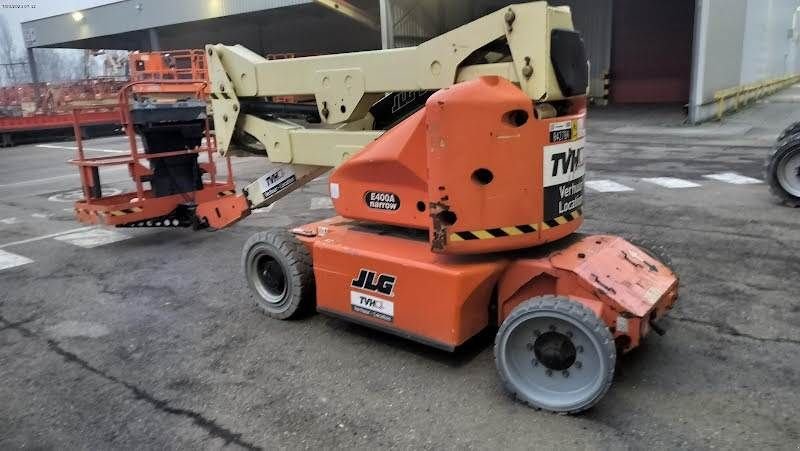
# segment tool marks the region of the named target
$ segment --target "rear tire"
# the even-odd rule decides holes
[[[777,144],[765,163],[765,177],[772,193],[781,203],[792,207],[800,207],[800,133],[796,133],[786,137]]]
[[[502,324],[496,336],[494,352],[498,372],[507,390],[521,401],[534,408],[562,414],[574,414],[591,408],[604,396],[612,383],[616,360],[616,348],[612,335],[604,323],[590,310],[581,304],[564,297],[544,296],[530,299],[517,306]]]
[[[282,320],[294,319],[312,311],[315,304],[315,284],[311,257],[306,246],[287,230],[260,232],[250,237],[243,248],[242,265],[249,285],[255,295],[255,303],[267,316]]]

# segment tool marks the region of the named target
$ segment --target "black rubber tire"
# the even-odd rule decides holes
[[[608,391],[613,381],[617,352],[613,337],[607,326],[590,310],[581,304],[565,297],[553,296],[543,296],[530,299],[522,303],[511,312],[499,329],[495,339],[494,356],[499,375],[507,391],[520,401],[533,408],[560,414],[576,414],[591,408],[599,402]],[[514,381],[522,378],[514,373],[513,364],[507,357],[506,347],[511,350],[511,334],[525,321],[532,319],[534,315],[570,317],[570,323],[579,326],[593,337],[595,346],[593,350],[599,363],[597,381],[584,398],[568,405],[553,406],[546,403],[546,395],[540,400],[532,398],[530,387],[523,387]]]
[[[792,124],[782,131],[778,137],[775,143],[779,143],[788,137],[796,134],[800,133],[800,121],[799,121]]]
[[[243,271],[254,294],[255,304],[269,317],[282,320],[294,319],[312,312],[315,306],[315,283],[311,256],[305,245],[298,240],[296,236],[286,230],[271,230],[257,233],[250,237],[244,245],[242,260]],[[284,282],[281,290],[268,288],[259,273],[264,274],[271,270],[281,272]],[[259,271],[266,265],[270,265],[268,270]]]
[[[778,172],[780,164],[784,159],[792,157],[800,153],[800,133],[794,133],[779,141],[770,154],[765,163],[765,178],[772,194],[780,203],[792,207],[800,207],[800,197],[794,195],[786,190],[781,184],[778,177]]]

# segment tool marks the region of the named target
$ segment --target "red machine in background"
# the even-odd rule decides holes
[[[129,56],[129,68],[132,81],[157,81],[180,80],[208,80],[207,62],[205,52],[200,49],[190,49],[188,50],[180,50],[145,52],[132,52]]]
[[[157,52],[134,52],[129,55],[128,62],[130,77],[99,77],[59,83],[30,83],[7,87],[0,87],[0,147],[14,146],[14,138],[29,132],[45,130],[71,130],[73,117],[71,111],[76,108],[80,109],[81,126],[86,127],[102,125],[111,125],[118,122],[118,92],[131,81],[149,81],[153,82],[183,80],[207,81],[208,75],[204,51],[195,49]],[[153,91],[175,89],[179,94],[186,90],[185,86],[152,83],[133,86],[135,91]]]
[[[72,129],[72,111],[75,107],[83,109],[83,127],[113,124],[117,119],[117,94],[128,80],[111,77],[86,79],[67,83],[31,83],[8,87],[0,87],[0,147],[9,147],[14,145],[14,136],[32,131]]]

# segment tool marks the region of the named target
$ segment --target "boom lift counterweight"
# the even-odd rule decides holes
[[[451,351],[489,326],[499,326],[494,349],[498,371],[507,388],[530,406],[563,413],[581,412],[598,402],[611,385],[617,354],[635,348],[677,299],[678,279],[670,269],[647,252],[614,236],[589,236],[576,233],[583,220],[586,97],[588,68],[582,38],[573,30],[570,9],[536,2],[512,5],[414,48],[268,61],[240,46],[207,45],[217,143],[224,156],[256,151],[279,166],[244,189],[243,193],[198,205],[197,214],[217,229],[237,222],[253,209],[269,204],[332,168],[329,192],[339,216],[284,232],[259,232],[246,243],[241,262],[260,308],[272,318],[288,319],[313,309]],[[317,105],[280,106],[270,102],[270,96],[313,96]]]

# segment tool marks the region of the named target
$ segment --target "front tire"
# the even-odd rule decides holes
[[[506,389],[518,399],[532,407],[562,414],[574,414],[591,408],[604,396],[612,383],[616,360],[616,349],[612,335],[604,323],[590,310],[581,304],[564,297],[545,296],[530,299],[517,306],[502,324],[496,336],[494,352],[497,368]]]
[[[800,207],[800,132],[787,137],[778,143],[767,160],[765,167],[765,176],[772,193],[781,203],[793,207]]]
[[[259,232],[249,238],[243,249],[242,264],[248,283],[255,295],[255,303],[267,316],[282,320],[294,319],[313,310],[315,302],[315,284],[311,257],[305,245],[295,236],[286,230]]]

